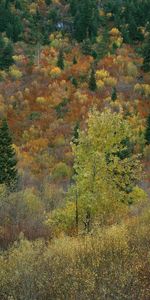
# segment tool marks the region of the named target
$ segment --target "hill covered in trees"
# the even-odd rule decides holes
[[[64,1],[54,0],[1,0],[0,5],[0,299],[25,299],[29,300],[64,299],[131,299],[148,300],[150,291],[149,268],[150,184],[150,0],[121,0],[68,0]]]

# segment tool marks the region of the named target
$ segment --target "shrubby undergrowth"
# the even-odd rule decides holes
[[[38,240],[34,242],[29,242],[20,235],[20,240],[13,245],[8,251],[0,254],[0,299],[11,299],[44,300],[49,299],[113,299],[117,300],[130,299],[148,300],[150,291],[149,281],[150,271],[150,254],[149,250],[150,236],[149,237],[150,226],[149,222],[150,212],[146,210],[140,218],[135,217],[126,220],[125,224],[113,226],[98,231],[94,234],[76,238],[63,237],[47,244],[42,240]]]

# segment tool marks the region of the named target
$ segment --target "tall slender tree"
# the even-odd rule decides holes
[[[61,48],[58,55],[57,65],[59,68],[63,70],[64,68],[64,56],[63,51]]]
[[[143,51],[143,55],[144,59],[143,64],[143,69],[145,72],[149,72],[150,70],[150,32],[149,35],[145,44]]]
[[[96,79],[94,66],[91,71],[89,82],[89,89],[92,91],[96,91],[97,88]]]
[[[150,145],[150,113],[147,118],[147,122],[146,127],[145,136],[146,144]]]
[[[1,34],[0,39],[0,69],[8,69],[13,63],[13,55],[14,51],[13,49],[13,45],[9,39],[5,37],[5,39]]]
[[[77,215],[78,222],[83,222],[86,231],[88,232],[91,228],[91,223],[94,218],[104,221],[106,212],[109,207],[111,207],[111,216],[114,206],[115,210],[117,206],[123,207],[123,205],[127,205],[138,199],[138,194],[136,194],[137,184],[140,178],[141,170],[140,162],[138,156],[131,152],[125,153],[127,141],[134,139],[129,122],[123,119],[121,114],[112,113],[110,110],[106,110],[102,113],[95,110],[89,114],[88,125],[86,131],[79,131],[78,144],[72,143],[73,153],[75,158],[74,163],[74,185],[71,186],[68,192],[68,199],[74,200],[76,204]],[[139,187],[138,191],[143,192]]]
[[[113,87],[112,91],[111,100],[114,101],[117,99],[117,92],[116,87]]]
[[[6,185],[9,189],[10,190],[14,190],[17,184],[17,182],[18,176],[16,167],[17,163],[16,157],[15,156],[15,152],[12,146],[12,140],[10,130],[6,119],[3,119],[0,128],[0,184],[6,184]]]

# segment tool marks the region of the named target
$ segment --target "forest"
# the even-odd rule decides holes
[[[0,0],[0,300],[150,300],[150,295],[150,0]]]

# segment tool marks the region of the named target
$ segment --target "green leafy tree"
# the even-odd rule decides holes
[[[89,81],[89,89],[92,91],[96,91],[97,87],[96,81],[95,70],[96,69],[92,68]]]
[[[141,167],[137,156],[132,153],[128,155],[124,152],[127,147],[124,141],[128,139],[132,141],[132,133],[129,123],[125,120],[123,120],[121,114],[116,114],[106,110],[102,114],[95,110],[89,115],[88,126],[86,132],[80,131],[78,140],[78,144],[73,144],[73,151],[75,158],[74,168],[75,172],[74,180],[75,184],[71,187],[68,193],[68,198],[74,200],[74,203],[77,203],[79,220],[83,222],[87,231],[89,231],[91,227],[91,222],[95,217],[102,221],[117,211],[121,207],[127,207],[127,205],[135,200],[139,190],[137,183],[141,173]]]
[[[11,190],[15,188],[17,184],[17,182],[18,176],[16,167],[17,163],[16,157],[15,156],[15,152],[12,146],[12,140],[10,132],[6,119],[3,119],[1,124],[0,131],[0,184],[6,184],[7,187]]]
[[[146,144],[150,145],[150,113],[147,118],[147,121],[145,134]]]
[[[63,70],[64,68],[64,54],[62,49],[60,49],[58,56],[57,65],[59,68]]]

